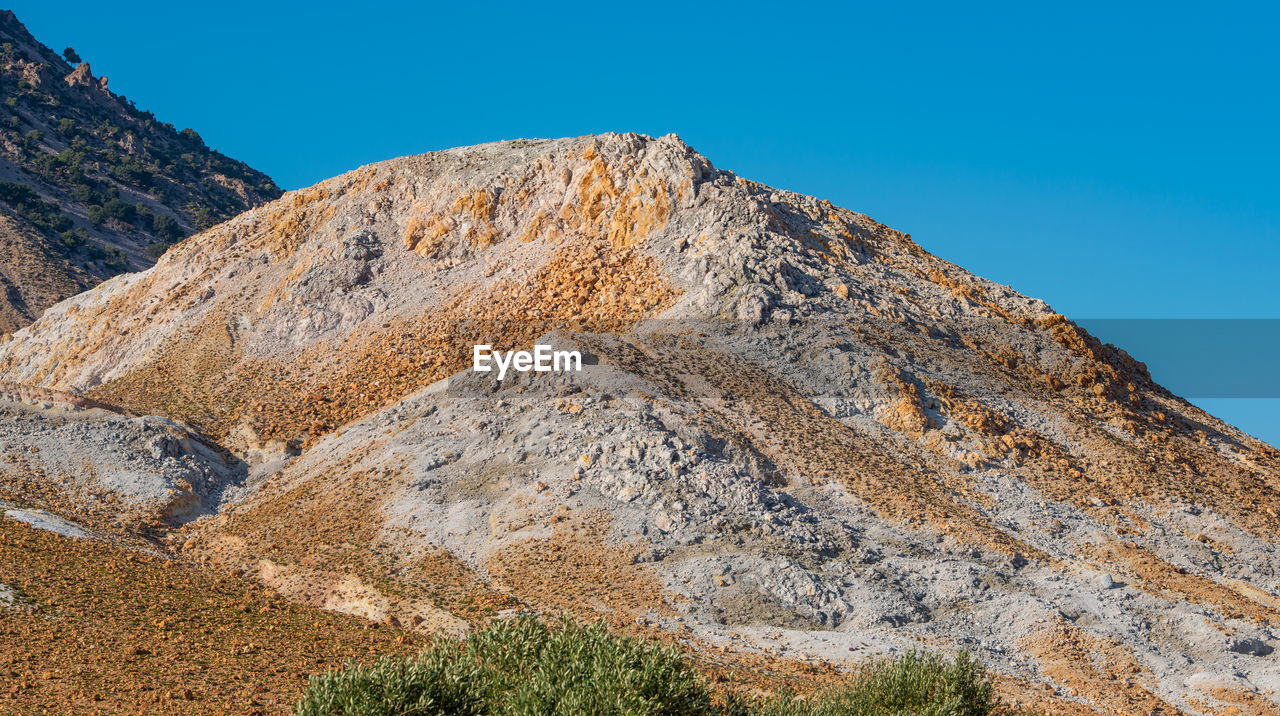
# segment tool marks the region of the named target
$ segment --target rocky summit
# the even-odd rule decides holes
[[[616,629],[658,636],[719,659],[784,668],[847,667],[869,656],[917,648],[971,652],[997,672],[1005,700],[1052,713],[1274,713],[1280,709],[1280,563],[1280,453],[1155,385],[1142,363],[1091,336],[1044,303],[968,273],[864,215],[721,171],[675,136],[606,135],[557,140],[509,141],[392,160],[359,169],[245,212],[173,247],[150,270],[118,276],[56,305],[0,345],[6,409],[0,422],[0,499],[110,539],[134,539],[190,562],[250,575],[288,599],[422,632],[457,633],[509,609],[604,618]],[[506,352],[544,343],[582,355],[582,371],[482,373],[471,369],[475,344]]]

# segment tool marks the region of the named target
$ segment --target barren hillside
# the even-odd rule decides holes
[[[1004,675],[1007,692],[1051,710],[1115,713],[1272,713],[1280,708],[1280,666],[1274,653],[1280,621],[1280,454],[1165,391],[1125,352],[1102,344],[1045,305],[932,256],[905,235],[825,201],[770,188],[717,169],[674,136],[604,135],[551,141],[510,141],[398,159],[356,170],[249,211],[177,245],[148,271],[119,276],[55,306],[0,346],[0,373],[6,381],[62,392],[0,426],[0,484],[32,506],[161,541],[188,558],[252,574],[291,599],[426,630],[453,629],[511,607],[603,615],[617,628],[669,635],[708,653],[761,654],[774,661],[848,664],[873,653],[916,646],[973,652]],[[161,430],[182,466],[151,465],[129,492],[66,456],[66,420],[144,443]],[[583,372],[496,376],[469,371],[473,344],[520,348],[539,341],[585,354]],[[60,409],[78,394],[113,408]],[[102,449],[82,442],[87,462]]]
[[[280,189],[265,175],[208,147],[193,129],[178,130],[108,89],[107,77],[94,77],[90,65],[73,54],[65,59],[35,39],[11,11],[0,11],[0,162],[0,334],[28,324],[48,306],[116,274],[146,268],[173,242],[280,195]]]

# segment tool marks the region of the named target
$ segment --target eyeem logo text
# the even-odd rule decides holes
[[[582,362],[580,351],[556,351],[549,345],[535,344],[532,351],[510,351],[505,353],[492,349],[491,344],[481,344],[473,346],[473,371],[478,372],[490,372],[497,366],[499,380],[503,380],[508,370],[513,369],[519,372],[527,372],[531,370],[537,372],[581,372]]]

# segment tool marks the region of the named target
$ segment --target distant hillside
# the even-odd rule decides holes
[[[36,40],[11,11],[0,11],[0,218],[0,333],[13,331],[35,319],[49,305],[119,273],[147,268],[171,243],[279,196],[282,191],[268,176],[207,147],[193,128],[179,130],[107,89],[107,77],[94,78],[90,66],[71,51],[66,59]]]

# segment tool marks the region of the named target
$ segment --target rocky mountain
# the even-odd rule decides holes
[[[30,322],[48,306],[116,274],[144,269],[173,242],[280,195],[280,189],[265,175],[208,148],[193,129],[178,130],[108,89],[107,77],[95,77],[87,61],[73,64],[36,40],[10,10],[0,12],[0,188],[0,332],[9,332]]]
[[[177,245],[147,271],[119,276],[57,305],[0,345],[13,415],[0,429],[0,498],[59,514],[101,534],[147,535],[186,559],[247,574],[296,601],[422,630],[454,630],[508,609],[580,613],[731,661],[845,665],[888,649],[968,649],[1000,673],[1006,698],[1053,713],[1273,713],[1280,708],[1280,553],[1280,454],[1156,385],[1140,362],[1092,337],[1046,305],[930,255],[908,236],[831,203],[761,185],[717,168],[677,138],[614,134],[561,140],[504,142],[398,159],[356,170],[249,211]],[[583,371],[497,375],[471,371],[474,344],[507,350],[539,343],[584,355]],[[106,450],[138,480],[91,466]]]

